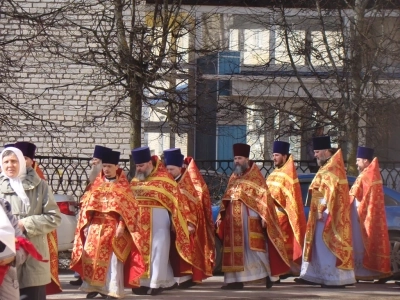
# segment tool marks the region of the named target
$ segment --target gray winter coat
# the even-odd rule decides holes
[[[57,228],[61,221],[60,212],[53,195],[46,182],[40,178],[32,168],[28,167],[26,176],[22,183],[31,205],[25,205],[19,198],[10,186],[9,179],[0,173],[0,197],[8,201],[11,205],[11,212],[18,219],[22,220],[26,231],[25,235],[35,246],[38,252],[42,255],[44,259],[49,259],[49,251],[47,239],[47,234]],[[18,277],[20,288],[45,285],[51,282],[50,262],[40,262],[28,255],[26,262],[18,268]]]
[[[16,267],[18,267],[26,261],[27,255],[25,251],[21,248],[16,251],[15,266],[10,267],[6,275],[0,288],[0,299],[19,299],[19,285],[17,275],[17,271]],[[11,207],[9,203],[4,200],[5,199],[0,198],[0,209],[4,210],[11,224],[15,230],[15,236],[23,236],[22,232],[18,226],[18,221],[15,216],[11,212]]]

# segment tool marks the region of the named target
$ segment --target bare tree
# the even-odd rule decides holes
[[[12,124],[8,116],[12,110],[20,109],[23,116],[15,119],[20,127],[22,119],[31,118],[29,125],[43,126],[54,129],[72,139],[79,133],[90,131],[111,122],[117,130],[129,130],[131,149],[141,145],[144,131],[171,132],[169,145],[173,148],[175,134],[191,132],[193,125],[211,135],[216,133],[216,125],[246,125],[248,130],[242,134],[256,146],[254,156],[268,158],[270,143],[277,138],[289,138],[298,149],[298,158],[303,157],[302,148],[310,137],[317,121],[325,127],[325,132],[333,136],[336,143],[344,149],[349,163],[355,160],[356,145],[361,144],[383,147],[398,113],[399,85],[399,11],[386,1],[370,3],[365,0],[360,0],[350,3],[335,3],[299,1],[290,7],[280,4],[273,7],[247,8],[237,13],[222,7],[209,9],[207,13],[198,14],[198,7],[185,5],[185,1],[71,0],[46,5],[46,9],[34,9],[23,1],[3,1],[1,8],[4,15],[16,26],[2,37],[2,86],[6,87],[1,95],[4,105],[3,121]],[[240,75],[205,75],[194,72],[198,57],[218,52],[222,50],[240,51],[242,58]],[[27,89],[16,74],[27,73],[26,78],[39,70],[48,75],[43,85],[30,81],[31,89]],[[65,122],[57,120],[57,113],[66,109],[76,112]],[[225,83],[232,95],[225,96],[217,90]],[[51,111],[47,119],[39,110],[45,106]],[[48,104],[35,109],[34,104],[43,103],[43,98]],[[217,79],[219,85],[206,85]],[[217,101],[208,95],[216,95]]]
[[[215,32],[216,26],[224,22],[223,15],[212,13],[199,16],[192,5],[182,5],[181,1],[102,1],[98,0],[84,1],[75,0],[41,4],[34,1],[17,1],[6,1],[9,11],[18,10],[18,14],[37,20],[28,24],[17,23],[20,29],[12,32],[14,39],[28,38],[27,32],[38,32],[34,42],[29,43],[29,51],[25,51],[17,42],[9,48],[9,54],[16,53],[21,56],[15,62],[23,62],[12,81],[22,94],[17,94],[10,89],[5,92],[14,107],[23,108],[38,120],[42,121],[44,129],[52,133],[50,137],[59,136],[59,142],[52,147],[52,151],[65,155],[76,153],[80,142],[93,143],[93,137],[99,143],[108,143],[108,138],[115,136],[111,144],[128,144],[124,139],[129,134],[130,150],[151,138],[143,132],[155,132],[151,139],[157,139],[165,133],[169,135],[169,147],[175,147],[175,136],[188,135],[188,152],[193,154],[193,139],[190,135],[197,123],[201,123],[197,130],[204,130],[205,124],[215,122],[216,107],[211,110],[206,106],[200,106],[196,98],[197,81],[196,66],[197,57],[226,49],[226,37],[223,31]],[[21,131],[29,130],[29,136],[46,144],[49,138],[41,133],[42,128],[34,128],[35,121],[29,121],[18,113],[15,118],[21,130],[21,124],[26,124]],[[216,91],[200,91],[205,98]],[[3,28],[12,28],[12,22],[4,21]],[[77,152],[91,155],[89,147]],[[18,138],[24,133],[14,134]]]
[[[27,131],[28,125],[31,131],[38,130],[43,130],[53,137],[57,137],[57,124],[49,120],[32,110],[32,103],[37,101],[37,95],[31,93],[24,88],[24,84],[21,80],[20,74],[26,72],[28,68],[32,68],[39,61],[35,60],[35,49],[42,42],[45,28],[42,26],[46,24],[56,16],[62,8],[58,8],[50,11],[39,11],[32,12],[22,1],[2,0],[0,3],[1,28],[0,45],[0,104],[2,108],[0,111],[0,122],[3,131],[7,132],[11,131],[23,133]]]
[[[198,23],[190,7],[183,8],[180,1],[155,1],[151,4],[133,0],[118,0],[102,1],[98,0],[82,1],[76,0],[69,3],[47,30],[47,37],[43,44],[47,51],[60,59],[60,70],[77,64],[81,70],[81,74],[70,81],[71,85],[88,89],[87,103],[81,103],[81,109],[86,111],[84,120],[81,124],[83,130],[87,127],[102,126],[106,120],[128,119],[130,124],[130,145],[131,149],[141,145],[143,139],[142,130],[168,130],[173,138],[176,133],[188,132],[195,122],[194,109],[197,103],[193,97],[188,97],[188,86],[194,78],[194,53],[195,33]],[[90,111],[93,105],[103,106],[101,113]],[[174,146],[174,141],[172,137],[169,145]],[[60,88],[54,85],[53,89]]]
[[[230,49],[244,52],[244,59],[240,77],[232,76],[232,95],[229,99],[234,101],[238,111],[248,115],[244,117],[251,126],[248,136],[261,147],[267,145],[266,141],[284,137],[300,137],[293,143],[302,144],[309,138],[317,122],[325,127],[325,132],[331,135],[335,143],[344,149],[346,160],[350,162],[348,170],[351,175],[357,171],[354,165],[357,146],[366,144],[376,148],[382,145],[387,132],[392,129],[387,120],[394,120],[400,111],[399,101],[400,51],[400,25],[399,10],[386,1],[373,2],[365,0],[329,3],[318,0],[312,3],[299,1],[289,7],[283,3],[274,7],[255,10],[249,7],[246,13],[228,16],[234,20],[225,29],[230,32]],[[267,150],[263,148],[265,158]]]

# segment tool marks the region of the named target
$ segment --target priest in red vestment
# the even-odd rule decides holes
[[[224,274],[224,285],[221,289],[242,289],[245,282],[266,278],[266,288],[272,288],[271,276],[277,276],[287,273],[290,268],[289,260],[286,253],[283,235],[280,228],[273,201],[264,178],[256,164],[249,160],[250,146],[246,144],[233,144],[233,150],[235,167],[234,172],[231,176],[225,193],[222,200],[219,219],[217,223],[219,230],[223,230],[223,249],[222,270]]]
[[[299,275],[302,258],[302,250],[306,226],[306,221],[303,206],[300,184],[297,175],[295,164],[294,166],[293,156],[289,154],[290,144],[283,141],[275,141],[273,145],[273,159],[275,167],[274,171],[268,176],[267,181],[268,188],[274,201],[280,227],[284,235],[285,247],[291,267],[290,274]]]
[[[98,176],[102,171],[102,162],[103,156],[113,149],[99,145],[95,145],[94,150],[91,161],[90,160],[91,165],[91,169],[88,178],[87,184],[85,188],[84,193],[81,197],[78,205],[79,209],[82,205],[82,201],[85,199],[84,194],[90,191],[93,183]],[[77,286],[81,286],[83,282],[81,277],[80,277],[79,273],[75,272],[74,277],[78,278],[69,282],[72,285]],[[86,297],[90,299],[96,297],[98,293],[96,292],[90,292]],[[82,216],[82,210],[79,210],[78,219],[79,221]],[[76,229],[75,235],[80,233]]]
[[[132,150],[132,155],[136,165],[136,172],[135,177],[131,182],[131,187],[139,206],[139,217],[141,226],[142,246],[142,252],[145,265],[145,271],[140,280],[140,287],[132,290],[135,295],[158,295],[165,289],[170,289],[176,287],[172,265],[181,274],[192,275],[192,251],[189,236],[189,232],[185,205],[180,201],[180,194],[178,184],[167,171],[157,156],[151,156],[149,147],[142,147]]]
[[[212,217],[212,207],[211,199],[208,187],[201,173],[192,157],[186,157],[184,160],[184,166],[194,185],[200,201],[199,205],[202,212],[199,212],[205,217],[202,221],[204,224],[204,230],[198,233],[204,236],[200,239],[203,241],[204,249],[204,255],[206,259],[205,272],[207,274],[212,274],[215,262],[215,226]]]
[[[132,287],[138,285],[138,280],[144,271],[144,266],[141,254],[141,240],[138,222],[138,206],[130,187],[129,183],[122,169],[118,167],[120,152],[110,150],[102,158],[103,171],[98,176],[87,193],[83,196],[81,216],[78,225],[78,233],[75,238],[71,262],[71,269],[79,273],[83,281],[81,290],[90,293],[98,293],[111,299],[121,298],[125,296],[124,289],[125,285]]]
[[[352,228],[355,266],[355,275],[357,280],[371,280],[385,278],[391,276],[390,243],[386,219],[385,206],[383,187],[378,158],[373,156],[374,152],[372,148],[358,146],[356,163],[360,173],[350,191],[350,197],[352,213]]]
[[[186,214],[190,235],[191,245],[193,253],[192,256],[192,275],[188,275],[174,274],[179,284],[178,288],[188,288],[198,283],[200,283],[205,279],[212,276],[212,268],[208,267],[213,259],[211,255],[212,249],[206,248],[210,245],[209,241],[213,237],[208,235],[202,202],[194,185],[188,169],[182,167],[184,158],[179,148],[172,148],[164,151],[165,164],[168,171],[178,184],[180,191],[181,197],[179,201],[183,202],[187,211]],[[195,169],[191,167],[192,176],[194,175]],[[196,176],[202,176],[198,171]]]
[[[296,279],[296,282],[319,285],[326,287],[342,288],[355,282],[350,212],[349,187],[341,149],[331,149],[330,136],[313,137],[313,146],[319,169],[310,185],[308,197],[311,197],[310,209],[307,223],[300,278]]]

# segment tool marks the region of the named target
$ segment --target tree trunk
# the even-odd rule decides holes
[[[345,157],[345,160],[347,160],[347,171],[348,175],[358,176],[358,172],[356,164],[355,165],[356,160],[356,156],[358,144],[358,128],[359,118],[357,112],[350,114],[350,117],[346,127],[347,137],[348,135],[347,144],[347,157]]]
[[[352,63],[351,70],[352,90],[349,98],[350,102],[346,108],[346,112],[348,116],[347,129],[348,141],[347,146],[347,174],[356,176],[358,173],[356,163],[356,156],[359,138],[359,134],[360,106],[362,102],[362,92],[363,80],[362,76],[363,68],[364,43],[365,23],[365,9],[367,1],[365,0],[356,0],[354,9],[355,13],[352,50]]]
[[[137,88],[132,88],[131,88],[130,92],[130,123],[130,148],[133,149],[141,146],[141,127],[142,105],[142,96]],[[133,178],[135,174],[135,164],[132,155],[130,155],[130,164],[129,179]],[[134,85],[130,84],[131,87]],[[130,80],[133,81],[133,79]]]

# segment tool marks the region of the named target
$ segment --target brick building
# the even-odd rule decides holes
[[[206,56],[200,53],[211,40],[220,44],[219,53],[207,56],[212,60],[215,56],[222,57],[227,54],[238,53],[237,68],[229,74],[218,71],[204,72],[201,65],[197,68],[200,80],[188,81],[188,97],[195,97],[202,102],[207,114],[211,114],[214,121],[206,124],[199,119],[197,127],[181,134],[172,134],[167,124],[161,125],[163,116],[145,106],[143,110],[142,144],[149,145],[155,154],[160,154],[162,150],[170,147],[173,139],[176,147],[181,147],[184,153],[203,159],[229,159],[229,145],[236,141],[252,143],[255,158],[269,158],[269,149],[272,141],[277,137],[291,141],[296,159],[305,159],[305,144],[311,132],[300,132],[296,126],[301,127],[303,123],[297,119],[295,114],[288,113],[288,107],[271,119],[263,108],[267,103],[276,105],[278,100],[294,102],[307,96],[301,90],[298,78],[294,75],[287,49],[280,38],[284,35],[275,21],[281,14],[273,2],[257,1],[183,1],[182,9],[191,14],[196,22],[196,30],[185,39],[183,47],[195,46],[191,62],[197,64]],[[123,99],[111,114],[106,114],[104,109],[114,105],[124,92],[117,85],[101,90],[96,90],[96,83],[107,79],[91,67],[72,63],[59,56],[53,54],[38,44],[26,54],[26,44],[13,43],[6,47],[7,54],[24,63],[22,69],[15,69],[0,85],[4,92],[27,110],[37,115],[38,119],[29,119],[25,116],[17,115],[12,108],[4,108],[4,112],[12,119],[18,119],[18,128],[11,128],[3,124],[0,139],[3,144],[20,140],[29,140],[38,145],[38,155],[91,156],[94,144],[101,144],[121,150],[124,158],[129,156],[130,122],[123,116],[130,110],[127,101]],[[336,96],[335,92],[326,93],[326,83],[313,87],[330,69],[325,66],[314,72],[310,72],[310,66],[316,65],[318,60],[327,58],[313,53],[323,53],[323,45],[317,46],[317,41],[321,42],[323,36],[312,18],[316,18],[315,8],[303,1],[291,1],[284,7],[296,13],[296,17],[289,20],[293,26],[288,46],[304,50],[311,45],[313,50],[305,54],[300,51],[292,54],[297,72],[307,89],[312,90],[314,97],[324,103]],[[362,141],[377,148],[379,155],[385,160],[397,160],[400,148],[400,141],[393,138],[398,126],[396,117],[390,116],[384,120],[384,132],[379,133],[380,140],[373,142],[364,139],[366,130],[376,131],[376,127],[362,129]],[[212,111],[213,104],[217,108],[220,102],[239,101],[243,99],[250,100],[252,111],[230,120],[223,120],[221,112]],[[381,66],[390,66],[384,70],[392,78],[383,78],[380,86],[386,86],[391,98],[397,98],[400,68],[398,59],[388,63],[381,61]],[[0,29],[7,36],[19,36],[22,32],[29,36],[28,28],[6,18],[0,18]],[[37,12],[63,5],[54,1],[29,1],[16,1],[28,11]],[[383,27],[387,35],[389,28],[399,28],[399,10],[389,8],[380,15],[387,20]],[[76,38],[72,32],[52,32],[61,36],[79,51],[91,46]],[[335,23],[338,19],[333,16],[328,27],[324,29],[330,45],[340,44]],[[43,119],[63,126],[57,129],[47,126],[48,133],[40,128]],[[339,62],[347,53],[333,50],[335,62]],[[78,20],[90,22],[91,14],[76,14]],[[152,5],[152,1],[141,1],[144,12]],[[390,35],[397,44],[400,39],[400,30]],[[329,2],[332,13],[341,3]],[[342,12],[347,16],[339,19],[348,20],[351,12],[344,8]],[[286,127],[294,123],[294,130],[286,132]],[[346,132],[331,130],[344,137]],[[267,126],[273,129],[266,131],[261,129]],[[343,27],[350,29],[351,22]],[[301,104],[292,106],[297,110]],[[274,122],[285,126],[274,126]],[[391,49],[394,54],[399,49]],[[204,93],[208,89],[213,92]]]

